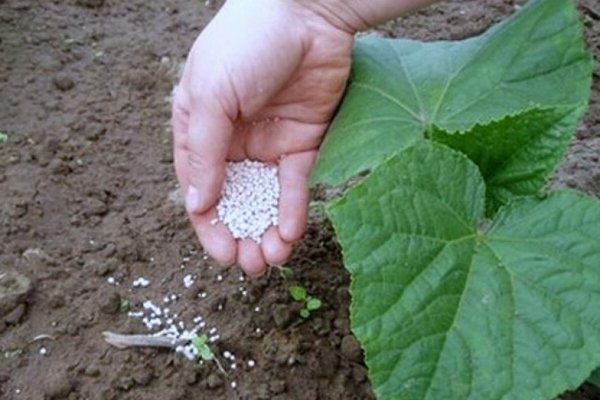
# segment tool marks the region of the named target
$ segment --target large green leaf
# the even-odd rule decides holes
[[[547,176],[551,173],[560,160],[570,141],[571,133],[579,118],[583,108],[557,108],[547,109],[534,109],[496,121],[486,125],[477,125],[466,134],[451,134],[435,129],[431,134],[431,138],[462,152],[478,165],[487,186],[486,199],[487,216],[492,216],[500,206],[505,205],[512,197],[535,194],[545,186]]]
[[[352,73],[347,93],[323,143],[312,179],[312,183],[340,184],[356,173],[377,166],[388,157],[436,129],[451,133],[470,131],[476,124],[485,125],[538,107],[546,109],[558,106],[577,108],[576,120],[588,99],[591,75],[592,59],[583,47],[582,32],[577,13],[571,0],[532,0],[517,13],[480,36],[459,42],[441,42],[425,43],[409,40],[366,38],[358,40],[354,48]],[[573,131],[574,121],[564,127],[569,132]]]
[[[385,162],[368,177],[327,208],[343,250],[345,263],[352,275],[351,327],[364,347],[373,388],[380,399],[482,400],[511,399],[548,399],[583,382],[600,362],[600,202],[573,192],[558,192],[545,198],[529,197],[514,200],[501,210],[488,228],[484,226],[484,182],[476,166],[464,155],[439,144],[423,141],[409,148]]]

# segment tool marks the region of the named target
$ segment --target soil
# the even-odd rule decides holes
[[[0,398],[5,399],[320,399],[372,399],[361,352],[348,329],[348,281],[331,228],[317,212],[313,214],[306,237],[297,246],[290,264],[295,274],[286,280],[275,271],[259,279],[242,281],[239,268],[222,269],[214,265],[200,250],[177,196],[172,166],[169,98],[181,64],[194,38],[215,14],[219,2],[138,0],[70,0],[64,1],[0,0],[0,130],[8,133],[9,141],[0,147],[0,272],[10,275],[0,287]],[[186,322],[199,315],[221,336],[213,347],[219,358],[225,350],[236,355],[236,370],[226,363],[227,376],[221,375],[214,363],[194,364],[169,350],[147,349],[118,350],[103,342],[102,331],[146,332],[138,319],[129,317],[126,309],[139,310],[146,299],[160,304],[170,294],[181,295],[169,305]],[[471,0],[439,4],[379,28],[379,34],[424,39],[460,39],[479,33],[515,9],[515,2],[507,0]],[[596,62],[591,106],[571,147],[553,181],[554,185],[573,187],[600,198],[600,68]],[[580,0],[579,5],[586,27],[587,41],[595,56],[600,58],[600,9],[596,0]],[[298,316],[299,307],[287,295],[287,284],[298,283],[323,301],[323,307],[305,320]],[[570,400],[600,398],[600,392],[587,385],[563,397]],[[132,289],[133,279],[146,276],[151,286]],[[197,277],[191,288],[184,288],[183,279],[188,273]]]

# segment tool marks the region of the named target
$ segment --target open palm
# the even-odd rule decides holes
[[[307,179],[324,132],[344,89],[349,72],[352,35],[335,27],[317,15],[294,6],[293,1],[269,2],[269,7],[262,7],[246,2],[228,2],[197,39],[187,60],[182,78],[175,95],[173,113],[176,170],[179,182],[186,196],[186,206],[195,230],[205,250],[221,264],[232,264],[237,261],[247,273],[254,275],[262,273],[268,264],[275,265],[283,263],[290,255],[292,242],[299,239],[304,232],[309,198]],[[278,163],[281,192],[279,207],[279,226],[269,228],[260,245],[249,239],[236,241],[224,225],[210,223],[216,216],[215,206],[223,183],[226,161],[246,158]]]

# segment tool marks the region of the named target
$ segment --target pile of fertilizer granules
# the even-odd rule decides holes
[[[227,162],[226,177],[217,207],[218,220],[222,221],[227,226],[234,238],[239,239],[250,238],[260,244],[262,236],[270,226],[278,226],[278,203],[280,191],[277,166],[256,161],[245,160],[240,162]]]

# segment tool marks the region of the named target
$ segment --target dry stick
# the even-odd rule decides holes
[[[103,335],[106,342],[118,348],[123,349],[129,347],[164,347],[174,349],[178,346],[183,345],[190,341],[186,339],[176,339],[158,336],[146,335],[126,335],[105,331]]]
[[[120,349],[124,349],[128,347],[163,347],[173,349],[181,345],[185,345],[191,341],[188,339],[174,339],[165,337],[149,335],[126,335],[105,331],[103,335],[106,342]],[[227,375],[227,373],[215,355],[213,359],[220,371],[225,375]]]

